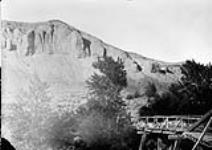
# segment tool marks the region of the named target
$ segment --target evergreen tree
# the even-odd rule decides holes
[[[88,102],[88,105],[89,109],[93,109],[99,111],[97,112],[101,112],[109,117],[116,117],[120,111],[121,111],[124,106],[124,103],[120,95],[120,91],[125,87],[127,86],[126,71],[124,70],[124,66],[123,63],[119,58],[116,62],[112,57],[103,57],[101,60],[99,57],[98,61],[93,64],[93,67],[99,70],[100,72],[99,74],[95,73],[91,76],[91,77],[87,82],[88,87],[90,91],[90,93],[89,93],[91,97]]]

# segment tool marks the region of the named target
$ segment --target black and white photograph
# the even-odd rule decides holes
[[[0,117],[1,121],[1,135],[0,150],[6,150],[212,150],[212,0],[57,0],[0,0],[0,61],[1,111]]]

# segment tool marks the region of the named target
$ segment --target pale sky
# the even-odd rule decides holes
[[[177,62],[192,58],[203,63],[212,62],[212,0],[57,0],[3,0],[2,5],[2,19],[30,22],[45,21],[52,19],[59,19],[81,30],[91,34],[99,38],[108,43],[124,50],[135,52],[144,56],[170,62]]]

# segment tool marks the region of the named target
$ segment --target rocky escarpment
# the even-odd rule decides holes
[[[85,98],[86,90],[85,82],[95,70],[92,66],[92,63],[97,60],[98,57],[111,56],[115,59],[119,58],[123,60],[127,74],[128,86],[122,93],[125,98],[136,93],[139,95],[129,102],[129,105],[142,105],[145,101],[145,88],[149,82],[154,83],[159,91],[165,90],[169,84],[177,81],[181,75],[180,68],[180,64],[168,63],[147,58],[137,54],[127,52],[105,43],[97,38],[79,30],[59,20],[52,20],[47,22],[33,23],[27,23],[8,21],[2,21],[1,38],[1,45],[3,60],[3,72],[2,77],[4,81],[3,86],[3,102],[12,101],[16,99],[18,93],[22,90],[27,88],[34,75],[46,83],[50,86],[50,91],[54,98],[58,102],[65,99],[70,101],[75,97],[79,101],[84,98]]]
[[[25,23],[20,23],[7,21],[3,21],[2,26],[2,33],[1,48],[11,51],[17,51],[19,56],[31,56],[35,54],[45,53],[48,54],[68,54],[73,57],[82,58],[93,56],[98,56],[107,55],[107,52],[111,51],[110,46],[105,44],[100,40],[87,34],[80,31],[60,21],[52,20],[51,21],[40,23],[31,24]]]
[[[80,31],[77,30],[59,21],[50,21],[46,23],[29,24],[25,23],[7,22],[3,22],[3,31],[2,35],[3,37],[2,44],[2,48],[10,51],[17,50],[18,56],[28,56],[41,53],[52,54],[59,53],[68,54],[66,53],[75,55],[79,57],[84,56],[91,55],[90,49],[91,43],[90,41],[82,37]]]

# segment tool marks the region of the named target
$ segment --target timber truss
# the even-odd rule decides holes
[[[191,150],[196,150],[200,146],[204,147],[207,149],[212,149],[212,111],[211,109],[208,113],[203,116],[142,116],[136,126],[138,132],[137,133],[142,135],[141,141],[140,145],[139,150],[143,150],[143,147],[145,140],[147,134],[164,135],[166,135],[170,141],[175,141],[173,142],[174,144],[168,149],[171,150],[180,150],[180,143],[184,140],[188,140],[193,142],[194,143]],[[157,149],[160,150],[160,149],[157,145]]]

